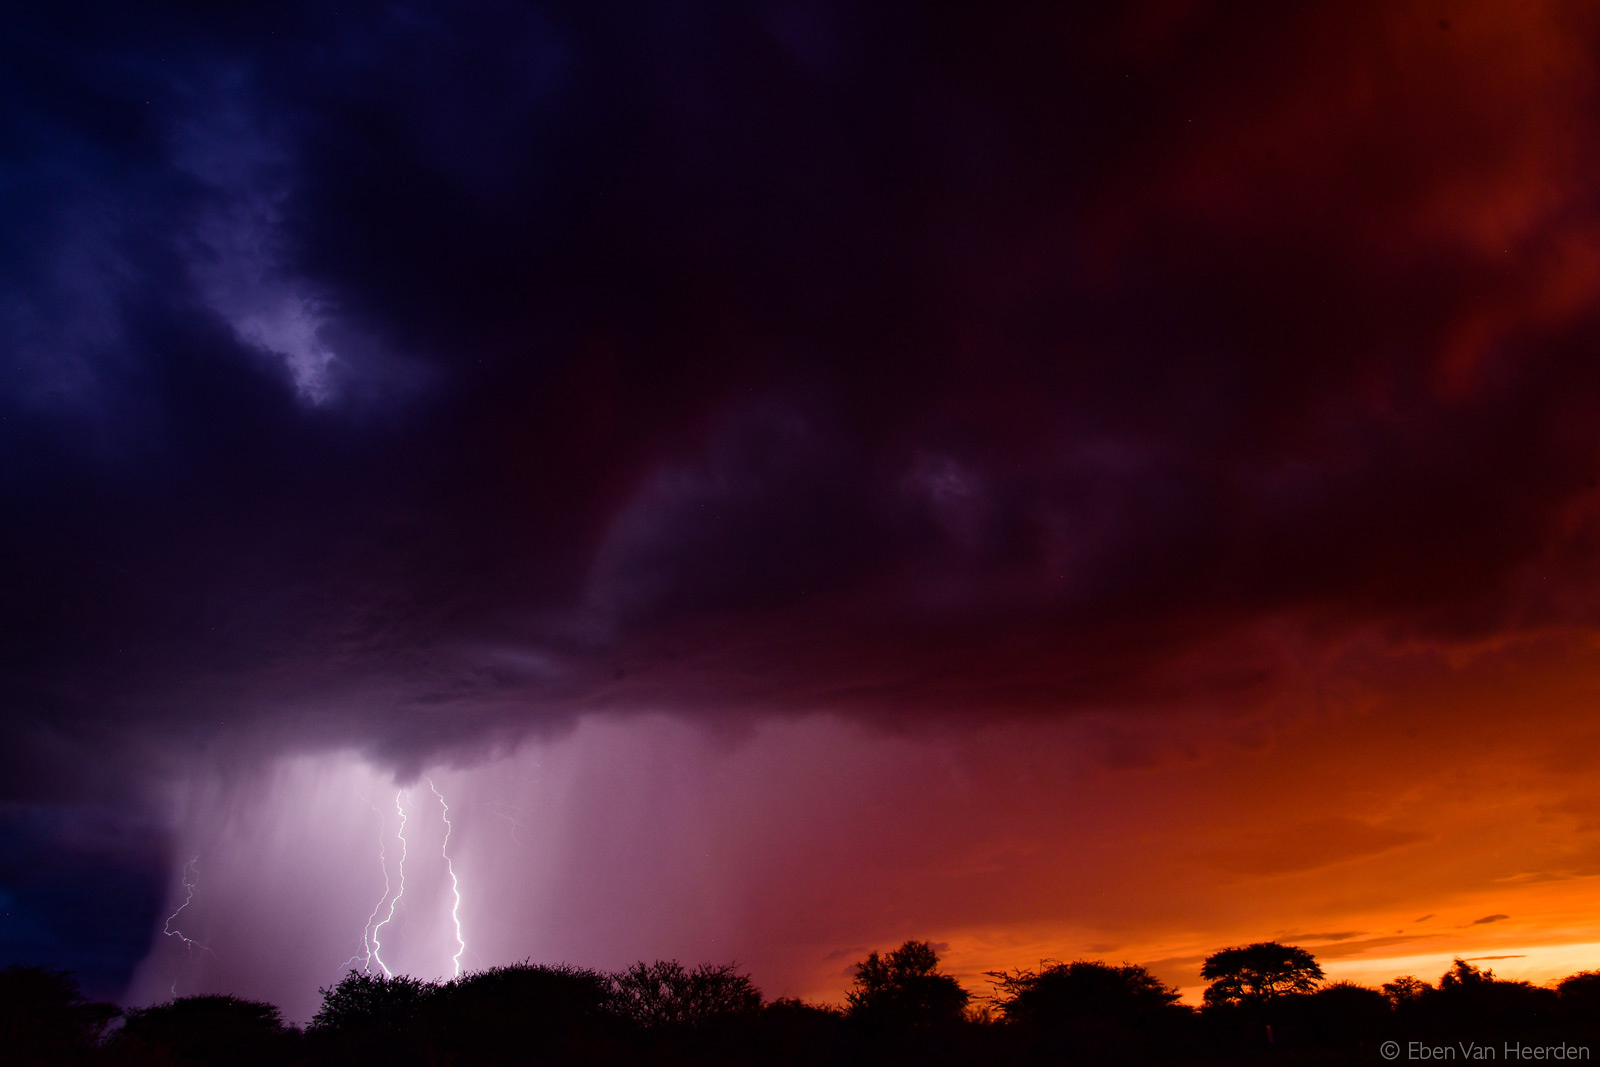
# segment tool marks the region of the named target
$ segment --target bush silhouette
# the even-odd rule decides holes
[[[580,1057],[586,1051],[606,1048],[613,1025],[611,980],[601,972],[562,965],[550,966],[522,963],[466,974],[433,990],[418,1010],[419,1037],[431,1047],[465,1062],[512,1062],[536,1054],[542,1058]]]
[[[182,997],[149,1008],[128,1010],[125,1024],[115,1037],[114,1045],[125,1057],[188,1065],[208,1065],[271,1064],[284,1062],[298,1033],[284,1026],[278,1009],[270,1004],[222,994]]]
[[[1389,998],[1379,990],[1349,982],[1334,982],[1309,994],[1292,995],[1279,1002],[1279,1042],[1328,1048],[1345,1049],[1370,1047],[1389,1035],[1392,1029],[1393,1011]]]
[[[1432,990],[1432,986],[1411,974],[1395,978],[1392,982],[1382,984],[1382,991],[1393,1007],[1397,1009],[1416,1003]]]
[[[762,1061],[772,1063],[812,1065],[848,1061],[850,1031],[843,1012],[835,1007],[812,1004],[793,998],[780,998],[764,1006],[758,1021]]]
[[[761,1008],[761,994],[748,975],[740,974],[734,964],[719,965],[703,964],[691,971],[675,960],[659,961],[637,963],[613,977],[613,1009],[624,1018],[646,1028],[674,1025],[692,1025],[730,1016],[751,1015]]]
[[[1589,1027],[1600,1027],[1600,970],[1590,970],[1573,974],[1561,980],[1556,987],[1563,1014],[1568,1020]]]
[[[1495,978],[1492,970],[1481,970],[1458,957],[1441,978],[1436,989],[1427,994],[1420,1003],[1425,1015],[1442,1032],[1458,1031],[1467,1034],[1528,1036],[1555,1023],[1560,1015],[1560,997],[1555,991],[1534,986],[1524,981],[1508,981]]]

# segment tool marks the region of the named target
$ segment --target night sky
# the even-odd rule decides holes
[[[976,992],[985,970],[1087,956],[1143,963],[1192,995],[1205,953],[1272,937],[1309,947],[1334,977],[1436,976],[1454,955],[1496,959],[1497,974],[1543,980],[1600,962],[1600,357],[1600,11],[1581,3],[934,4],[925,2],[321,3],[261,5],[23,4],[4,15],[0,48],[0,960],[74,968],[90,992],[137,1004],[207,990],[270,999],[302,1021],[363,946],[408,816],[411,892],[388,929],[390,966],[430,978],[453,971],[444,807],[468,969],[528,958],[614,968],[636,959],[739,960],[767,993],[838,1001],[866,951],[927,938]]]

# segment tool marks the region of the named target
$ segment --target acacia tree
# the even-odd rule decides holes
[[[1310,953],[1296,946],[1287,946],[1274,942],[1263,942],[1222,950],[1207,957],[1201,970],[1201,976],[1212,983],[1203,995],[1207,1006],[1260,1004],[1286,994],[1311,992],[1323,978],[1323,972]]]
[[[847,1012],[851,1017],[898,1025],[919,1026],[960,1020],[971,996],[954,977],[938,972],[938,955],[928,942],[908,940],[898,948],[882,956],[874,950],[865,961],[857,964],[854,986],[847,994]]]
[[[1105,1022],[1134,1023],[1166,1011],[1181,996],[1141,966],[1132,964],[1112,965],[1104,962],[1079,960],[1067,964],[1049,960],[1039,971],[988,972],[998,988],[997,1006],[1007,1021],[1030,1025],[1053,1025],[1089,1019]]]

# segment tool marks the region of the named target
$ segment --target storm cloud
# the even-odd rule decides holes
[[[945,6],[774,1],[751,4],[313,4],[215,10],[56,4],[6,16],[0,137],[7,224],[0,232],[0,798],[14,805],[121,805],[184,769],[351,748],[409,782],[432,761],[468,762],[603,713],[659,712],[720,723],[827,712],[897,731],[979,722],[1260,705],[1353,657],[1461,656],[1595,625],[1600,362],[1594,360],[1600,212],[1593,200],[1596,17],[1574,5],[1336,5]],[[1356,853],[1419,839],[1342,817]]]

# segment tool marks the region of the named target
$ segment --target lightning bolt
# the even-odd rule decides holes
[[[385,883],[382,895],[375,904],[363,929],[363,956],[353,956],[346,961],[346,968],[361,962],[363,973],[370,973],[376,955],[375,938],[378,915],[391,890],[391,884],[387,867],[385,823],[382,812],[372,805],[372,809],[379,817],[379,849],[380,867]],[[380,967],[383,963],[378,959]],[[386,967],[385,974],[389,976]]]
[[[518,817],[523,814],[522,810],[504,802],[497,801],[493,803],[494,813],[509,824],[511,829],[512,841],[520,843],[520,831],[521,823]]]
[[[465,951],[465,946],[459,914],[461,900],[458,880],[448,853],[448,846],[453,827],[449,815],[448,805],[443,795],[430,779],[426,779],[430,788],[441,804],[442,816],[446,829],[441,849],[451,881],[453,897],[452,916],[458,948],[453,957],[454,972],[455,978],[461,975],[461,958]]]
[[[197,854],[185,864],[181,873],[182,884],[186,891],[186,898],[165,921],[163,929],[164,935],[178,938],[185,946],[188,958],[185,963],[192,960],[195,950],[209,951],[206,945],[182,933],[183,932],[172,925],[192,901],[198,884]],[[180,968],[178,975],[174,977],[170,988],[172,996],[177,997],[176,987],[184,969]]]
[[[407,844],[405,836],[406,816],[402,801],[406,794],[406,790],[398,790],[396,796],[395,804],[399,819],[398,836],[401,848],[397,869],[398,887],[391,901],[387,916],[372,929],[371,941],[373,958],[387,977],[392,977],[392,973],[381,957],[382,947],[379,934],[383,927],[393,921],[397,907],[404,893],[405,885],[404,866],[407,854]],[[385,875],[387,884],[387,869]]]

